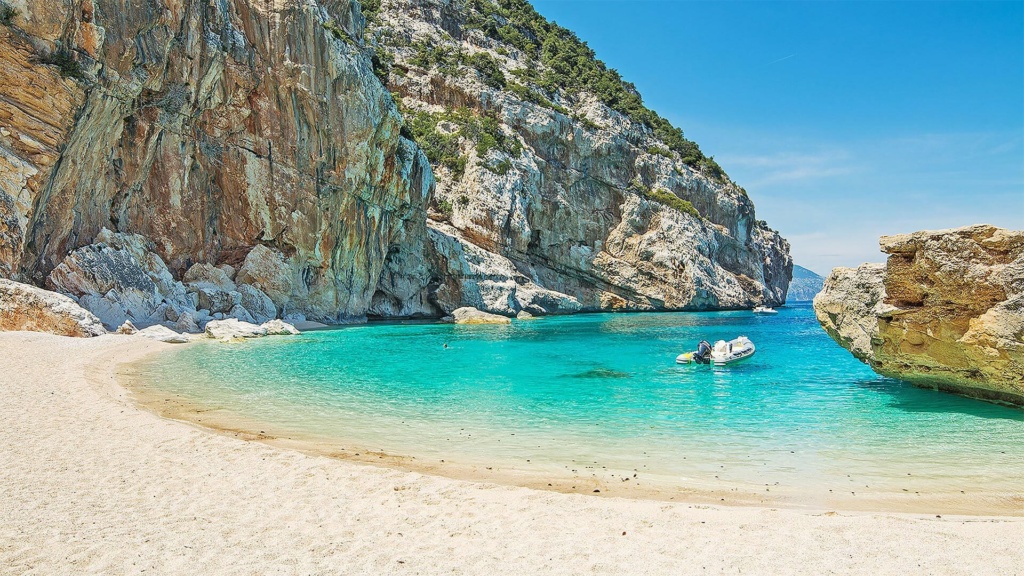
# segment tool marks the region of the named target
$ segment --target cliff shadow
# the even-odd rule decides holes
[[[915,386],[907,382],[890,378],[880,377],[875,379],[863,380],[853,383],[856,387],[887,395],[890,399],[889,405],[908,413],[945,413],[954,412],[970,416],[989,419],[1006,419],[1024,422],[1024,409],[961,396],[947,392]]]

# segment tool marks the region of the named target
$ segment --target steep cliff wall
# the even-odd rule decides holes
[[[400,135],[402,120],[392,99],[374,75],[367,52],[360,46],[364,21],[355,2],[300,0],[229,0],[214,2],[179,0],[68,0],[61,2],[14,2],[14,21],[0,30],[0,274],[39,283],[74,249],[92,243],[103,228],[146,236],[177,278],[196,262],[240,264],[253,245],[266,245],[283,254],[292,279],[290,292],[276,302],[281,308],[329,322],[364,315],[380,279],[385,257],[408,227],[423,226],[425,203],[433,185],[430,168],[418,148]]]
[[[826,280],[823,291],[813,301],[821,325],[834,339],[879,373],[929,387],[980,398],[1024,405],[1024,231],[1011,231],[983,225],[962,228],[882,237],[881,248],[890,255],[887,264],[866,264],[856,269],[836,268]]]
[[[659,116],[641,106],[638,93],[585,52],[578,62],[604,71],[613,97],[586,86],[558,86],[547,74],[556,71],[530,26],[541,25],[575,51],[575,36],[542,20],[523,0],[393,0],[365,2],[370,28],[356,0],[63,0],[56,2],[2,0],[14,15],[0,24],[0,275],[68,293],[112,328],[122,320],[194,330],[213,317],[299,316],[330,323],[376,316],[441,315],[466,305],[510,315],[524,309],[536,314],[589,310],[733,308],[784,301],[792,269],[786,241],[755,218],[753,204],[719,167]]]
[[[438,183],[431,214],[432,257],[442,271],[471,270],[469,274],[440,274],[437,302],[447,311],[466,304],[505,314],[533,306],[551,311],[743,308],[760,303],[783,304],[791,272],[788,243],[756,219],[753,203],[715,164],[653,112],[642,108],[638,95],[568,31],[548,23],[521,0],[380,0],[368,11],[372,41],[378,46],[378,64],[433,164]],[[535,299],[539,287],[562,295],[542,306]],[[574,76],[599,75],[591,84],[574,85]],[[596,92],[603,81],[611,95],[603,100]],[[464,256],[481,250],[493,255],[486,258]],[[614,109],[613,97],[633,102]],[[585,71],[560,70],[566,64]]]

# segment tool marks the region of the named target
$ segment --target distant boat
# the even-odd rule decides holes
[[[710,355],[711,362],[717,366],[721,366],[747,359],[755,354],[756,349],[753,343],[745,336],[740,336],[737,338],[727,342],[723,340],[717,341]]]
[[[772,308],[761,305],[755,306],[752,310],[753,313],[758,314],[777,314],[778,312]]]

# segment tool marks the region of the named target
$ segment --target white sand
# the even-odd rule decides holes
[[[1024,517],[990,518],[738,508],[584,496],[453,480],[315,456],[216,434],[139,409],[115,380],[114,365],[171,346],[120,335],[77,340],[32,333],[0,333],[0,574],[155,574],[644,574],[729,573],[768,574],[1024,574]]]

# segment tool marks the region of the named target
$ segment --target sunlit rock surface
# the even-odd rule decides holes
[[[856,269],[837,268],[828,276],[822,292],[813,300],[816,314],[823,327],[834,339],[881,374],[906,380],[920,386],[936,388],[969,396],[1024,405],[1024,231],[1012,231],[984,225],[881,237],[881,249],[890,255],[885,265],[866,264]]]

